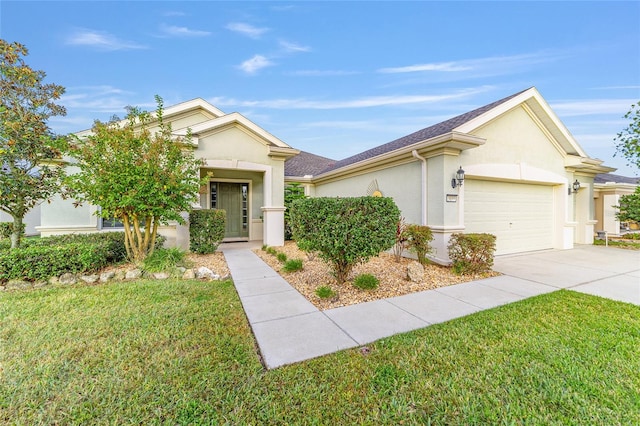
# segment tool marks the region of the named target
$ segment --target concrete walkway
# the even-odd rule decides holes
[[[640,252],[601,247],[585,246],[565,251],[548,251],[496,259],[494,269],[505,275],[356,305],[320,311],[290,285],[246,246],[229,245],[221,247],[227,261],[233,280],[263,357],[264,364],[270,369],[369,343],[388,336],[417,329],[537,295],[565,288],[640,305]]]

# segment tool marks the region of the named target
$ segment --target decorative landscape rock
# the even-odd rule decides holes
[[[109,272],[104,272],[100,274],[100,279],[99,277],[100,282],[104,283],[107,282],[112,279],[116,276],[116,273],[113,271],[107,271]]]
[[[65,273],[59,277],[59,284],[68,285],[74,284],[77,282],[77,278],[74,274],[70,273]]]
[[[137,279],[142,277],[142,270],[136,268],[126,272],[125,277],[125,279],[130,280],[132,280]]]
[[[424,271],[424,266],[418,262],[415,261],[408,264],[407,269],[407,276],[410,281],[417,283],[421,283],[423,279]]]
[[[33,286],[30,282],[22,280],[11,280],[7,282],[5,286],[7,291],[8,290],[22,290],[30,288]]]
[[[169,278],[169,274],[165,272],[158,272],[152,274],[153,278],[157,280],[165,280]]]
[[[96,283],[99,279],[99,276],[94,274],[90,275],[84,275],[79,278],[84,282],[88,284],[92,284]]]
[[[214,279],[214,280],[219,278],[220,277],[216,274],[210,269],[206,267],[202,266],[197,269],[195,273],[195,277],[199,279]]]
[[[182,276],[183,279],[195,279],[195,277],[196,275],[194,270],[192,269],[186,269]]]

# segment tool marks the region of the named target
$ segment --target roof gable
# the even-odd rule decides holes
[[[339,161],[322,171],[324,173],[354,164],[363,161],[424,141],[458,130],[461,126],[479,117],[498,106],[525,92],[523,91],[463,114],[457,116],[395,140]]]

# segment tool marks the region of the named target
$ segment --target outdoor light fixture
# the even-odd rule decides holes
[[[572,188],[568,188],[568,194],[571,195],[572,193],[577,193],[581,186],[580,182],[576,179],[572,185]],[[572,190],[573,188],[573,191]]]
[[[457,187],[462,186],[463,182],[465,178],[465,172],[460,166],[459,170],[456,173],[456,177],[451,179],[451,184],[454,189]]]

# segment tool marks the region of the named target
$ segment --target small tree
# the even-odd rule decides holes
[[[617,141],[616,150],[616,154],[619,153],[628,160],[628,164],[640,169],[640,102],[632,105],[630,110],[623,117],[631,121],[627,127],[617,134],[614,140]]]
[[[64,143],[53,135],[46,122],[51,116],[62,116],[66,114],[65,108],[54,103],[64,92],[64,87],[53,84],[44,84],[45,72],[32,70],[25,62],[23,57],[28,54],[27,48],[19,43],[9,43],[0,38],[0,209],[13,217],[13,231],[11,235],[11,248],[20,247],[24,215],[39,203],[48,199],[59,191],[63,169],[52,164],[51,160],[59,158],[64,147]]]
[[[632,105],[630,110],[625,114],[624,118],[631,121],[627,127],[617,134],[615,140],[618,142],[616,146],[617,153],[621,153],[628,161],[628,165],[631,165],[640,168],[640,102]],[[634,193],[620,197],[619,206],[615,206],[619,211],[615,214],[619,221],[631,221],[640,222],[640,187],[637,187]]]
[[[406,243],[410,250],[416,253],[419,263],[426,265],[428,262],[427,255],[432,252],[432,248],[430,244],[434,239],[432,231],[430,227],[415,224],[411,224],[406,227],[405,232]]]
[[[124,223],[125,241],[128,258],[139,263],[154,250],[158,226],[172,220],[185,223],[180,213],[189,210],[192,203],[196,201],[201,181],[199,177],[200,160],[195,159],[190,148],[191,133],[185,138],[177,138],[171,135],[171,126],[163,121],[163,101],[156,95],[157,107],[155,116],[129,106],[126,120],[106,123],[96,121],[89,136],[83,139],[75,138],[75,143],[71,148],[71,155],[77,161],[78,173],[69,176],[68,185],[70,193],[80,202],[86,201],[102,207],[98,214],[103,217],[112,217]],[[158,130],[151,132],[151,126],[156,126]]]
[[[640,222],[640,186],[638,186],[633,194],[625,195],[620,197],[619,202],[619,206],[614,206],[620,211],[616,213],[616,217],[621,221],[629,221]]]
[[[291,212],[291,220],[294,237],[300,248],[306,251],[318,251],[320,257],[329,263],[339,284],[343,284],[354,266],[392,247],[395,242],[397,221],[400,213],[392,198],[372,197],[362,197],[358,198],[310,198],[294,201]]]

